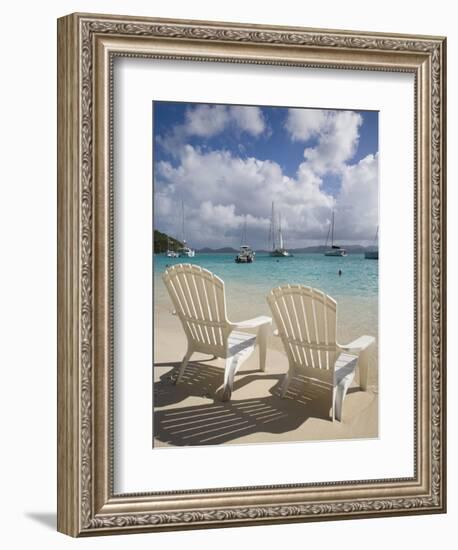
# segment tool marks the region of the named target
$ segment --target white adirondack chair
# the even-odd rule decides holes
[[[189,360],[195,351],[226,359],[222,397],[223,402],[229,400],[232,392],[234,377],[239,367],[251,354],[257,342],[259,349],[260,370],[265,371],[267,335],[272,319],[266,316],[262,316],[236,323],[230,322],[227,318],[224,282],[211,272],[196,265],[188,264],[177,264],[167,269],[162,277],[175,309],[174,314],[178,315],[187,338],[187,351],[182,361],[176,383],[180,382]],[[256,335],[238,330],[258,328]]]
[[[373,336],[363,336],[347,345],[341,345],[336,342],[336,328],[337,306],[336,301],[319,290],[300,285],[288,285],[273,289],[267,297],[277,328],[273,333],[281,338],[289,361],[289,369],[282,384],[281,394],[284,398],[293,376],[300,373],[309,379],[314,379],[329,387],[331,400],[330,408],[332,421],[336,418],[341,421],[343,403],[348,389],[354,377],[356,367],[359,366],[360,386],[363,391],[367,390],[368,360],[368,350],[375,341]]]

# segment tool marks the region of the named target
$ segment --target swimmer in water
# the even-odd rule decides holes
[[[342,275],[342,271],[343,270],[339,269],[338,274],[340,277]]]

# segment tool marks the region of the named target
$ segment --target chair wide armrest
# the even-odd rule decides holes
[[[271,325],[272,321],[271,317],[265,316],[260,316],[258,317],[243,321],[234,323],[231,323],[234,329],[249,329],[256,328],[260,327],[264,325]]]
[[[343,351],[349,352],[358,353],[366,349],[375,342],[375,338],[373,336],[365,335],[360,337],[348,344],[344,345],[337,345]]]

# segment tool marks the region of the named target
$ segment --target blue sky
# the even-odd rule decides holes
[[[297,247],[321,243],[326,235],[333,209],[336,217],[336,233],[347,243],[368,243],[373,238],[378,222],[378,112],[255,106],[243,106],[166,102],[153,102],[155,213],[155,227],[180,238],[181,224],[177,218],[177,211],[181,212],[181,200],[185,203],[187,241],[194,247],[237,246],[240,241],[240,232],[246,218],[250,243],[257,248],[266,248],[271,202],[275,202],[276,210],[282,213],[283,223],[289,247]]]

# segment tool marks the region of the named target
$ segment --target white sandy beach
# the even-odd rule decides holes
[[[221,403],[216,394],[223,382],[224,360],[210,358],[201,354],[193,356],[180,383],[175,386],[174,381],[181,360],[186,350],[186,339],[178,318],[171,315],[167,308],[156,305],[155,312],[154,353],[154,397],[153,446],[158,447],[192,445],[264,443],[315,440],[374,438],[378,436],[378,413],[377,358],[375,349],[370,361],[368,391],[362,392],[359,388],[359,373],[357,372],[344,403],[342,421],[331,422],[320,398],[321,389],[296,378],[291,385],[291,390],[284,399],[279,398],[281,382],[288,367],[286,355],[282,351],[281,341],[273,336],[269,337],[266,372],[260,372],[257,349],[236,374],[231,401]]]

